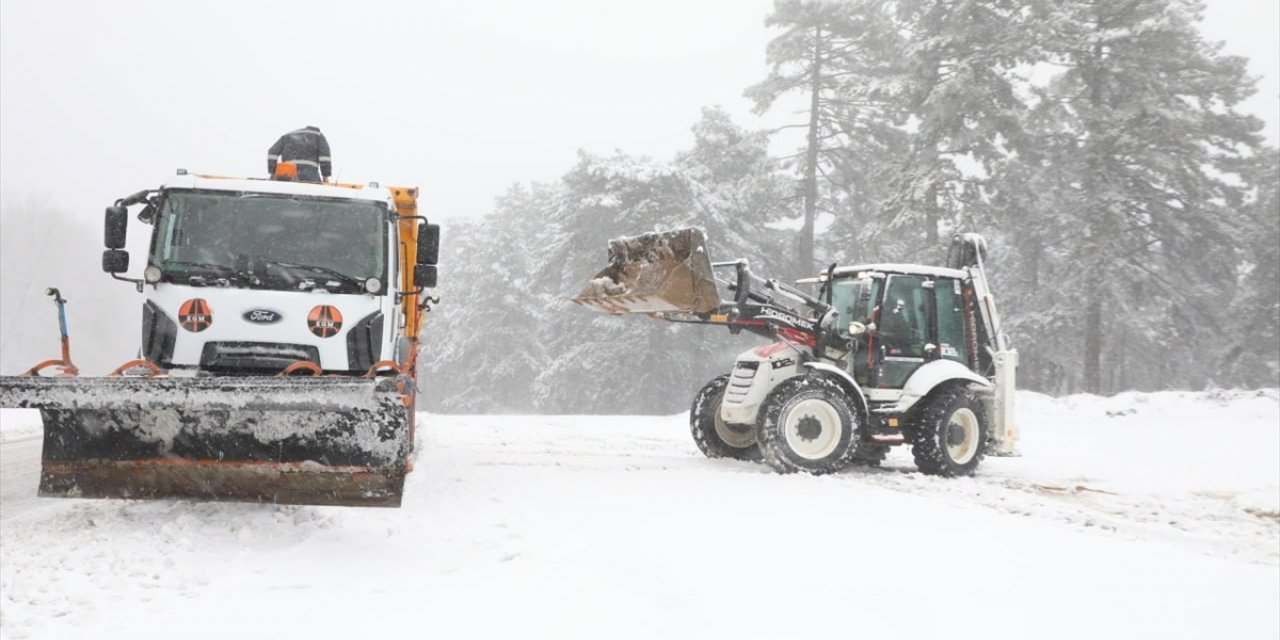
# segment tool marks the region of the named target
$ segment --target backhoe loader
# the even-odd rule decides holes
[[[973,473],[985,455],[1016,455],[1019,432],[1013,416],[1017,355],[1002,329],[984,267],[986,243],[977,233],[954,236],[945,267],[905,264],[835,265],[796,284],[818,287],[814,293],[753,274],[747,261],[710,262],[703,231],[690,228],[617,239],[609,244],[609,265],[589,281],[573,301],[595,311],[617,315],[638,314],[670,322],[723,325],[733,332],[747,331],[773,341],[739,355],[730,371],[709,381],[693,399],[689,423],[696,446],[707,456],[765,461],[777,471],[826,474],[857,464],[879,465],[892,445],[909,444],[917,467],[924,473],[954,477]]]

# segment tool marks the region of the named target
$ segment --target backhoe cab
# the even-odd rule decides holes
[[[753,275],[745,260],[711,263],[699,228],[615,240],[610,246],[610,263],[574,300],[593,310],[617,314],[641,312],[666,321],[724,325],[734,332],[748,331],[775,341],[741,354],[730,371],[708,382],[694,399],[690,419],[694,441],[706,456],[764,460],[780,472],[832,473],[853,464],[878,465],[892,445],[910,443],[917,466],[925,473],[949,476],[972,474],[985,455],[1015,455],[1018,431],[1012,417],[1017,355],[1002,332],[983,266],[985,243],[977,234],[958,235],[953,242],[946,267],[902,264],[870,264],[831,268],[799,283],[817,286],[816,294]],[[731,294],[706,304],[708,289],[723,289]]]

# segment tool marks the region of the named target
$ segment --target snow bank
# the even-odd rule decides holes
[[[422,416],[421,454],[401,510],[109,501],[47,500],[0,518],[0,636],[13,639],[59,637],[197,638],[416,635],[444,637],[646,638],[663,637],[747,638],[847,634],[902,638],[1275,638],[1280,629],[1280,529],[1274,507],[1280,487],[1280,395],[1251,393],[1126,395],[1111,398],[1023,396],[1019,398],[1024,457],[988,459],[975,479],[943,480],[914,473],[907,452],[896,449],[882,470],[856,470],[830,477],[780,476],[752,463],[703,459],[688,438],[686,417]],[[3,412],[0,438],[28,429],[12,412]]]
[[[30,409],[16,409],[0,408],[0,444],[7,442],[38,437],[41,433],[41,419],[38,410]]]

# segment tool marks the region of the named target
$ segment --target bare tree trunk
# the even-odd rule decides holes
[[[804,220],[799,239],[798,265],[797,275],[802,276],[809,275],[814,269],[814,232],[816,214],[817,188],[819,98],[821,83],[821,47],[822,31],[821,27],[816,27],[811,67],[811,99],[804,183]]]
[[[1101,393],[1102,310],[1103,280],[1104,275],[1098,265],[1102,262],[1101,225],[1105,212],[1099,196],[1101,164],[1099,160],[1099,132],[1094,124],[1098,116],[1097,111],[1102,104],[1100,69],[1102,54],[1101,45],[1094,45],[1094,56],[1084,77],[1089,85],[1091,110],[1088,139],[1086,143],[1086,175],[1084,181],[1086,207],[1090,208],[1088,230],[1088,255],[1086,259],[1090,266],[1085,282],[1089,290],[1086,314],[1084,357],[1084,385],[1086,393]],[[1101,19],[1096,29],[1101,30]]]
[[[930,185],[926,193],[925,211],[926,219],[926,245],[929,251],[934,250],[938,244],[938,204],[937,199],[938,189],[938,185],[936,182]]]
[[[1102,346],[1102,307],[1101,294],[1098,288],[1092,288],[1086,310],[1084,369],[1084,392],[1096,394],[1101,392],[1101,375],[1100,358]]]

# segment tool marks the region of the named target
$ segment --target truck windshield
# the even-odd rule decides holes
[[[333,290],[362,290],[367,279],[374,276],[386,282],[387,226],[384,206],[370,201],[306,198],[278,195],[206,192],[169,192],[160,214],[152,259],[170,281],[201,284],[224,282],[245,286],[294,290],[311,286]]]

